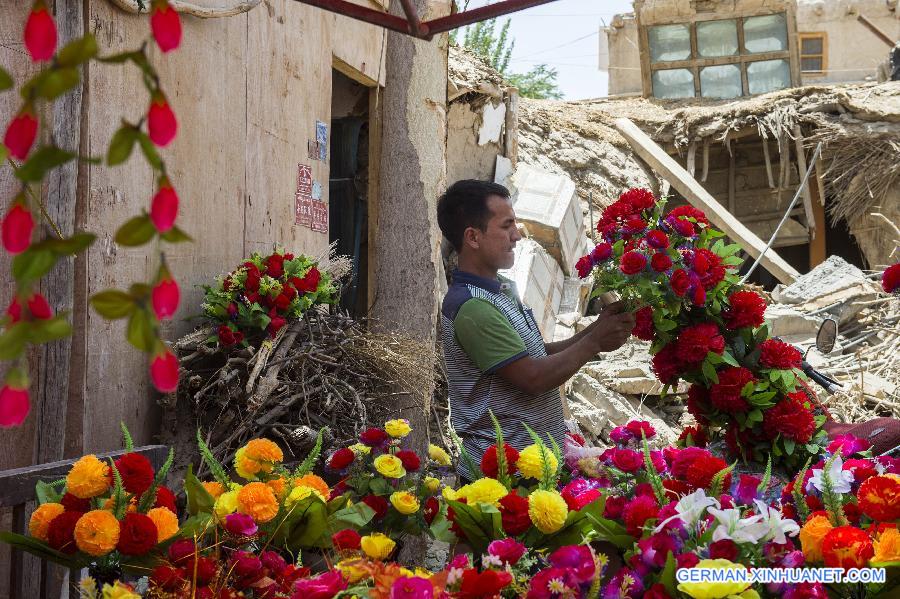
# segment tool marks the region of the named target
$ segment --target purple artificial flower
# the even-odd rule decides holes
[[[347,588],[347,582],[339,570],[332,570],[313,578],[301,578],[294,583],[292,599],[330,599],[336,595],[341,591]]]
[[[738,502],[744,505],[753,505],[753,501],[758,498],[758,488],[762,481],[759,477],[745,474],[741,474],[735,486],[734,495]]]
[[[871,443],[864,439],[859,438],[851,434],[847,434],[836,436],[827,447],[827,451],[833,455],[839,448],[841,451],[841,455],[845,458],[849,457],[856,453],[864,451],[871,447]]]
[[[555,597],[570,596],[575,596],[579,594],[580,590],[579,582],[571,572],[564,568],[560,568],[554,567],[545,569],[540,571],[532,577],[528,594],[526,599],[551,599]]]
[[[514,565],[519,561],[526,551],[526,546],[512,538],[492,541],[487,548],[488,553],[497,558],[505,565]]]
[[[616,426],[609,434],[609,439],[618,445],[625,445],[630,440],[634,439],[634,435],[624,426]]]
[[[258,529],[257,525],[251,516],[244,514],[235,512],[227,515],[225,519],[225,527],[228,532],[236,535],[247,536],[251,536],[257,533]]]
[[[390,595],[390,599],[432,599],[434,591],[432,583],[428,580],[420,577],[402,577],[395,580],[391,588]]]
[[[644,594],[644,587],[641,578],[634,572],[627,568],[621,568],[603,588],[601,594],[602,599],[638,599]]]
[[[572,573],[580,584],[589,583],[593,580],[596,570],[595,557],[589,546],[581,545],[574,545],[572,546],[565,546],[558,549],[550,555],[549,562],[557,568],[565,569]]]
[[[641,559],[645,565],[657,568],[664,568],[668,553],[672,551],[673,555],[680,549],[681,541],[665,531],[660,532],[638,541]]]

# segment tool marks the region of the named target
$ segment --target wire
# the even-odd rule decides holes
[[[568,46],[580,41],[599,35],[599,30],[592,33],[569,41],[559,45],[519,57],[518,60],[541,54],[560,48]]]
[[[586,58],[591,57],[595,58],[600,55],[596,52],[595,53],[589,54],[559,57],[554,57],[558,60],[563,60],[579,58]],[[525,59],[518,58],[520,59],[513,59],[509,62],[535,62]]]

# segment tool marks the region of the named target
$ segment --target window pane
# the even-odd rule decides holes
[[[695,96],[693,73],[687,69],[670,69],[654,71],[652,77],[653,95],[658,98],[667,99],[689,98]]]
[[[760,94],[789,87],[791,82],[790,75],[790,69],[788,61],[784,60],[772,60],[770,61],[762,61],[750,63],[747,67],[749,90],[751,94]]]
[[[705,21],[697,24],[697,45],[699,55],[703,57],[714,57],[735,55],[738,51],[738,45],[737,24],[736,20]]]
[[[749,17],[744,20],[744,27],[745,45],[747,52],[752,53],[783,51],[787,49],[787,27],[784,13],[754,17]]]
[[[822,37],[810,37],[808,38],[802,38],[801,43],[801,53],[809,55],[823,55],[824,41]]]
[[[649,43],[652,62],[672,61],[689,59],[691,55],[690,36],[689,27],[683,24],[653,27],[649,29]]]
[[[804,72],[821,72],[823,69],[823,59],[820,57],[803,57],[801,60],[801,70]]]
[[[700,70],[701,89],[701,96],[707,98],[734,98],[742,95],[742,86],[740,68],[736,65],[709,66]]]

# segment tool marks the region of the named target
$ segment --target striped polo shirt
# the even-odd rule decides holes
[[[528,355],[538,358],[548,355],[532,311],[520,302],[513,282],[505,278],[489,279],[458,270],[453,273],[452,282],[442,306],[442,336],[449,391],[452,427],[463,441],[463,446],[478,465],[483,454],[495,440],[494,427],[487,410],[492,411],[500,423],[507,443],[520,450],[534,442],[522,424],[526,423],[546,441],[548,432],[562,448],[566,429],[559,390],[555,387],[539,395],[531,395],[517,388],[495,373],[501,368]],[[457,468],[460,475],[472,478],[461,459]]]

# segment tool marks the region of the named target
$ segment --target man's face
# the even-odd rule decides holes
[[[484,232],[477,228],[472,228],[467,231],[466,241],[470,248],[476,251],[481,262],[487,266],[498,270],[512,268],[514,261],[514,251],[515,245],[522,237],[517,228],[516,217],[510,199],[495,194],[488,197],[487,206],[491,214]]]

